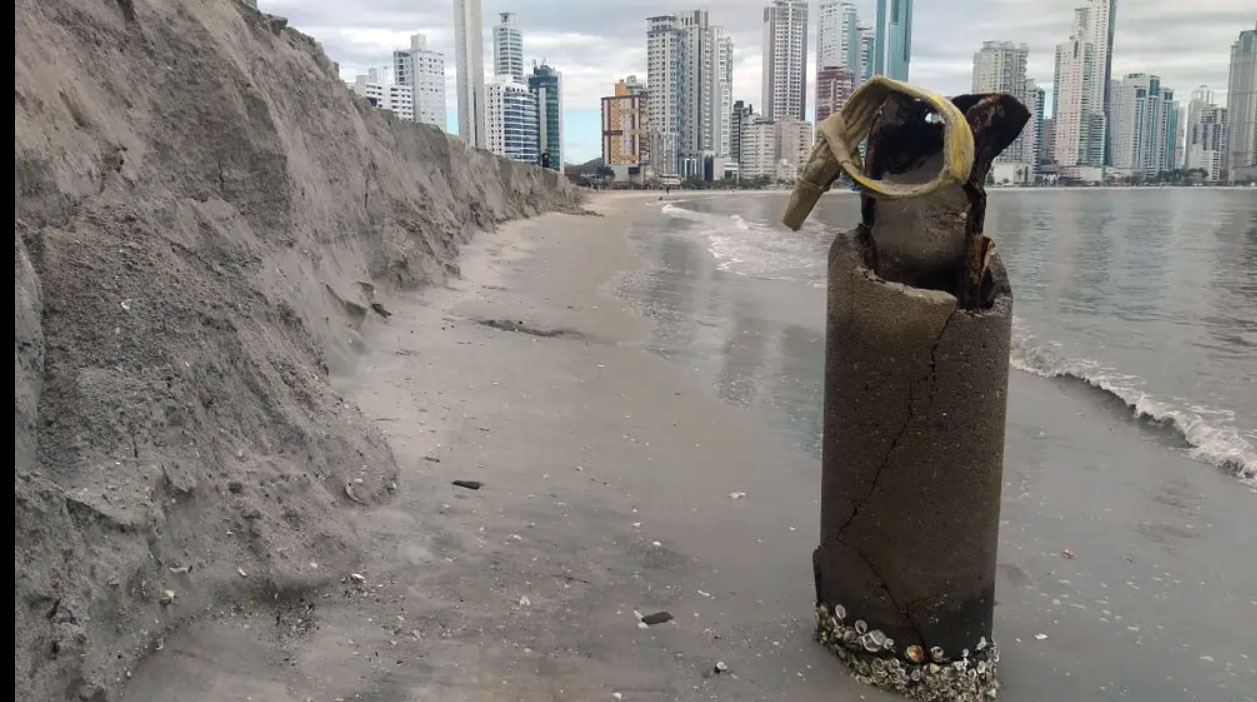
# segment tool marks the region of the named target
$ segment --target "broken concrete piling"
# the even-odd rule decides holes
[[[858,679],[923,700],[966,700],[995,694],[998,657],[992,631],[1012,298],[1005,271],[982,227],[986,196],[982,184],[992,159],[1016,137],[1029,114],[1010,96],[963,96],[951,101],[894,81],[875,79],[849,115],[838,114],[819,126],[825,139],[817,148],[784,220],[797,229],[817,196],[845,171],[863,186],[861,225],[837,236],[830,250],[825,380],[821,536],[814,558],[819,640],[851,667]],[[970,149],[971,154],[950,153],[944,142]],[[855,146],[866,136],[866,159],[860,159]]]

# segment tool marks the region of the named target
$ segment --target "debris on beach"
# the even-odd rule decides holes
[[[344,489],[344,494],[348,497],[353,501],[360,504],[366,504],[363,500],[358,497],[354,492],[352,483],[347,483]]]
[[[362,574],[358,573],[350,573],[350,580],[357,584],[361,584],[365,583],[365,578]]]
[[[1060,556],[1065,559],[1070,560],[1075,559],[1075,554],[1069,549],[1065,548],[1060,551]]]
[[[729,497],[735,500],[745,498],[747,495],[747,493],[743,491],[737,491],[729,493]]]
[[[472,480],[460,480],[462,479],[452,481],[452,485],[472,490],[479,490],[485,484],[480,481]]]
[[[713,671],[715,674],[719,674],[723,673],[728,672],[729,669],[727,665],[724,661],[717,661],[714,666]]]
[[[1034,637],[1035,639],[1040,641],[1048,639],[1048,634],[1040,632],[1035,634]]]
[[[531,605],[531,600],[526,594],[520,597],[518,603],[520,607],[526,607]]]
[[[666,611],[661,611],[641,617],[641,622],[649,626],[665,623],[673,619],[673,615]]]
[[[172,590],[167,589],[164,590],[162,595],[159,599],[159,604],[164,605],[168,605],[172,604],[177,594]]]

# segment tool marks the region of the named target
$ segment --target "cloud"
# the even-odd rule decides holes
[[[491,32],[499,11],[513,11],[523,32],[526,59],[545,59],[563,73],[565,108],[571,113],[565,123],[568,161],[580,161],[599,155],[598,121],[588,116],[599,109],[601,96],[609,94],[616,79],[632,73],[645,80],[645,17],[703,7],[709,10],[711,22],[723,26],[735,43],[734,97],[759,105],[762,9],[768,0],[710,0],[706,2],[664,2],[620,3],[587,0],[483,0],[486,67],[492,67]],[[911,80],[951,95],[969,90],[973,54],[985,40],[1025,42],[1030,48],[1028,74],[1051,91],[1055,44],[1067,40],[1077,0],[959,0],[949,3],[916,0],[914,10]],[[1171,0],[1118,0],[1113,66],[1115,79],[1133,72],[1155,73],[1184,97],[1199,84],[1209,84],[1221,98],[1225,90],[1231,42],[1257,19],[1251,0],[1207,0],[1190,4]],[[371,66],[391,63],[391,50],[407,45],[410,33],[425,32],[432,47],[446,54],[449,107],[455,110],[452,1],[397,0],[260,0],[261,9],[288,17],[293,25],[318,39],[347,79]],[[875,0],[856,0],[862,19],[871,25]]]

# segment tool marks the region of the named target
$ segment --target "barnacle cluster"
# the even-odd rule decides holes
[[[823,604],[817,606],[817,639],[850,667],[857,681],[894,691],[911,699],[926,702],[975,702],[996,697],[998,686],[996,671],[999,655],[996,645],[982,637],[971,651],[965,648],[959,657],[948,658],[943,650],[935,645],[927,652],[919,645],[909,645],[899,652],[894,641],[879,630],[870,630],[864,620],[847,621],[847,613],[841,604],[830,608]]]

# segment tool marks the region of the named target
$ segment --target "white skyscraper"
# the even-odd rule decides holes
[[[817,26],[817,53],[814,106],[815,120],[818,124],[830,114],[842,107],[847,97],[865,78],[861,38],[865,30],[860,26],[856,5],[846,0],[822,0],[818,7]]]
[[[1161,86],[1159,76],[1139,73],[1127,75],[1125,79],[1112,82],[1110,110],[1112,166],[1127,174],[1151,176],[1173,168],[1174,135],[1176,131],[1177,104],[1174,100],[1172,91]]]
[[[1227,153],[1226,168],[1230,181],[1257,182],[1257,28],[1241,32],[1231,49],[1227,96]]]
[[[773,120],[788,115],[800,120],[805,120],[808,28],[808,0],[774,0],[763,10],[762,93],[762,108],[765,116]]]
[[[651,134],[650,144],[651,162],[657,173],[666,176],[706,175],[708,163],[714,168],[729,154],[729,134],[732,105],[732,39],[718,26],[709,25],[707,11],[699,10],[679,15],[656,16],[647,19],[647,43],[648,121]]]
[[[486,114],[488,147],[493,153],[518,161],[537,164],[540,158],[537,99],[527,85],[515,81],[511,74],[496,75],[486,86]]]
[[[777,161],[777,130],[774,122],[759,115],[749,114],[742,123],[739,169],[740,178],[746,179],[764,176],[775,177]]]
[[[510,12],[501,12],[499,24],[494,27],[493,39],[495,75],[510,75],[518,83],[525,83],[525,71],[522,44],[522,33],[517,24],[515,14]]]
[[[840,48],[842,15],[842,8],[848,4],[842,0],[820,0],[817,10],[816,21],[816,67],[818,71],[828,66],[839,66],[843,54]]]
[[[483,63],[483,38],[481,0],[453,0],[458,101],[459,136],[467,143],[479,148],[487,148],[487,127],[485,109],[485,87]]]
[[[365,74],[358,75],[350,86],[355,93],[367,99],[370,104],[378,108],[392,112],[404,121],[415,121],[413,94],[411,87],[394,82],[389,67],[373,67]]]
[[[995,159],[997,163],[1021,163],[1033,166],[1036,162],[1038,122],[1034,116],[1037,112],[1038,88],[1034,80],[1025,78],[1028,55],[1028,45],[1009,42],[986,41],[974,56],[971,88],[974,93],[1000,92],[1014,95],[1031,113],[1032,117],[1026,124],[1017,140]]]
[[[1087,5],[1075,9],[1074,21],[1069,41],[1057,46],[1054,91],[1056,161],[1062,166],[1104,166],[1107,161],[1107,119],[1116,0],[1088,0]]]
[[[393,68],[397,84],[411,87],[414,101],[414,121],[437,126],[444,130],[446,123],[446,97],[443,55],[428,48],[426,36],[422,34],[411,35],[410,48],[395,50],[393,54],[394,62]]]
[[[1184,168],[1205,171],[1204,179],[1208,181],[1218,181],[1223,178],[1226,158],[1227,120],[1227,108],[1205,103],[1194,111],[1194,117],[1189,117],[1186,133],[1185,156]]]

